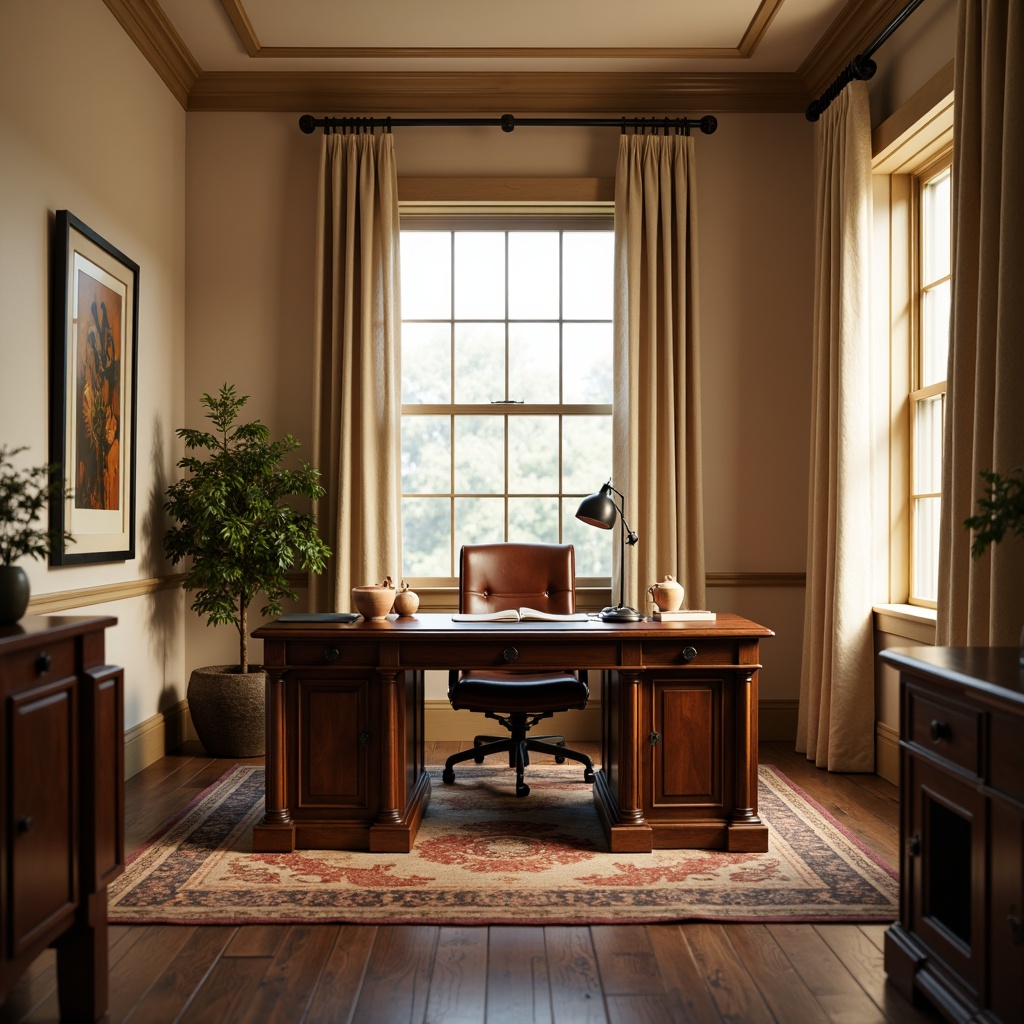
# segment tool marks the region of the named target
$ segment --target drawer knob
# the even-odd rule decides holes
[[[324,650],[324,657],[326,662],[334,662],[339,656],[338,648],[330,647]]]
[[[515,647],[509,647],[503,650],[503,657],[506,662],[512,662],[518,659],[519,653]]]
[[[27,833],[32,828],[33,822],[33,817],[26,815],[17,819],[16,824],[16,829],[18,833]]]
[[[921,841],[919,835],[915,834],[908,839],[908,853],[913,857],[919,856],[921,852]]]
[[[43,675],[49,672],[52,666],[52,657],[50,653],[43,651],[38,654],[35,664],[37,675]]]
[[[931,737],[934,743],[938,743],[944,740],[949,740],[951,733],[948,724],[935,719],[930,722],[930,731]]]
[[[691,646],[686,646],[682,652],[682,657],[684,661],[692,661],[697,655],[697,650]]]

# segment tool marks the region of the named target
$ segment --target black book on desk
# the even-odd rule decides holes
[[[275,621],[285,623],[308,622],[313,623],[352,623],[360,619],[360,614],[353,612],[311,613],[292,613],[280,616]]]

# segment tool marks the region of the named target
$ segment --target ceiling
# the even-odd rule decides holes
[[[704,111],[799,111],[818,96],[850,59],[867,46],[906,4],[901,0],[441,0],[104,0],[186,110],[267,110],[356,115],[418,113],[513,113],[694,114]]]

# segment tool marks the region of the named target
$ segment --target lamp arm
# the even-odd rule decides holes
[[[632,546],[638,542],[638,536],[629,526],[624,515],[624,495],[612,485],[610,478],[602,488],[615,493],[620,499],[619,504],[612,500],[618,512],[624,530],[623,537],[623,543]]]

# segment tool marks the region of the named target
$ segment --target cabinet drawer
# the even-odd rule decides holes
[[[45,643],[6,655],[0,662],[0,679],[4,678],[22,685],[26,684],[33,680],[40,680],[65,678],[75,673],[75,640],[63,640],[49,644]]]
[[[976,775],[980,774],[981,766],[979,762],[981,713],[969,707],[940,699],[913,686],[908,686],[906,735],[909,742],[932,756],[960,767]]]
[[[287,666],[316,667],[338,664],[353,665],[377,665],[380,660],[379,644],[372,641],[360,642],[338,637],[338,639],[313,639],[285,643],[285,662]]]

